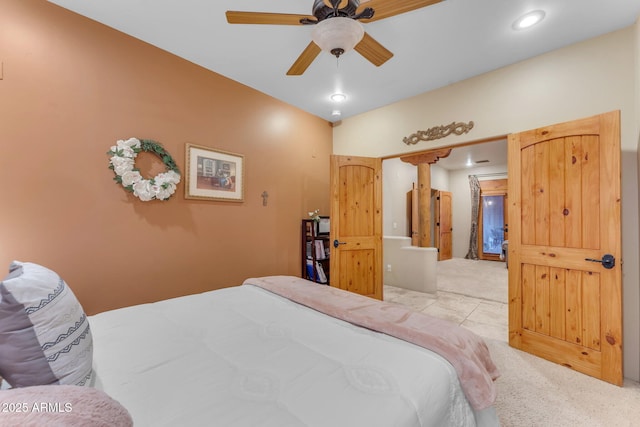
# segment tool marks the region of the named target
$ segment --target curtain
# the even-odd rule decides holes
[[[479,214],[480,192],[480,185],[477,176],[471,174],[469,177],[471,200],[471,225],[469,247],[468,252],[465,256],[466,259],[478,260],[478,238]]]

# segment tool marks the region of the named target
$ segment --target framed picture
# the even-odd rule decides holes
[[[223,201],[242,202],[244,195],[244,156],[242,155],[214,149],[209,147],[201,146],[187,143],[186,147],[185,188],[185,198],[190,199],[218,200]]]
[[[330,218],[327,216],[321,216],[320,218],[319,216],[319,220],[317,223],[317,234],[320,235],[329,235],[330,233]]]

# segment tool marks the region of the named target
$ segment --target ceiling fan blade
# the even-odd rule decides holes
[[[369,0],[361,4],[357,11],[358,14],[368,7],[373,8],[375,12],[373,17],[370,19],[362,19],[362,22],[371,22],[394,16],[438,3],[443,0]]]
[[[257,24],[280,25],[302,25],[300,20],[306,18],[315,21],[316,17],[309,15],[288,14],[274,13],[253,12],[231,11],[227,11],[226,15],[228,23],[233,24]]]
[[[286,73],[288,75],[302,75],[306,70],[309,66],[315,59],[321,51],[320,47],[312,41],[305,49]]]
[[[363,39],[356,45],[354,49],[373,64],[379,66],[383,64],[393,56],[393,53],[388,50],[373,38],[369,34],[365,32]]]

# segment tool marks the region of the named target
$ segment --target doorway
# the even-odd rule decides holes
[[[451,239],[451,257],[456,258],[464,258],[469,248],[471,216],[471,203],[469,180],[469,174],[487,177],[489,174],[493,180],[505,179],[507,174],[507,148],[506,137],[497,137],[493,139],[471,142],[465,145],[453,146],[449,157],[439,159],[435,164],[431,165],[431,188],[451,193],[451,224],[449,228]],[[417,182],[417,168],[409,163],[402,162],[398,156],[383,158],[383,236],[402,236],[411,237],[412,233],[410,208],[412,190]],[[431,227],[431,235],[435,237],[437,220],[432,216]],[[435,200],[432,200],[431,207],[435,207]]]
[[[507,208],[508,198],[507,187],[508,183],[508,179],[494,179],[488,180],[480,181],[480,197],[478,237],[478,251],[479,259],[485,260],[498,261],[502,260],[502,249],[504,241],[508,239],[507,235],[508,231],[508,212]]]

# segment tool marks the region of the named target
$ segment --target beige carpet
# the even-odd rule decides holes
[[[509,347],[506,341],[485,337],[493,359],[501,372],[501,376],[497,381],[498,397],[496,403],[496,409],[503,427],[605,427],[640,426],[640,384],[627,380],[623,387],[618,387]],[[507,303],[507,270],[504,263],[499,262],[452,259],[438,263],[438,290]]]
[[[508,271],[504,262],[475,260],[470,260],[459,258],[455,258],[448,260],[437,262],[437,286],[439,290],[500,302],[508,303],[508,292],[507,288],[508,278]]]
[[[607,427],[640,426],[640,384],[626,380],[623,387],[618,387],[579,373],[567,368],[509,347],[507,343],[486,339],[491,355],[501,372],[501,377],[496,381],[498,393],[496,409],[503,427],[524,427],[528,426],[543,427]]]

